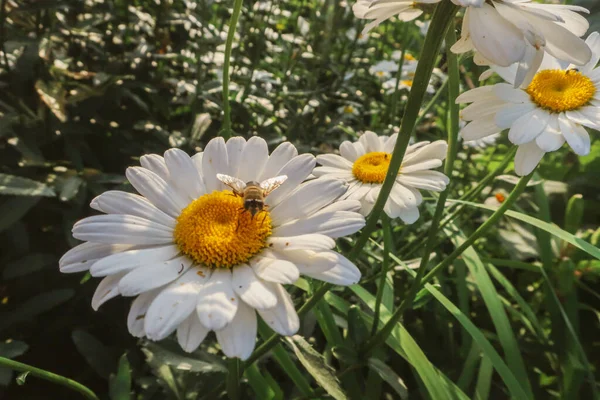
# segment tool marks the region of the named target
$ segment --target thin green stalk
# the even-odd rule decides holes
[[[521,178],[519,182],[505,201],[500,208],[497,209],[491,217],[476,230],[473,234],[468,237],[462,245],[457,248],[439,264],[420,280],[420,285],[415,289],[417,290],[423,285],[429,282],[440,270],[449,266],[459,256],[477,240],[485,234],[491,227],[495,225],[504,214],[513,204],[525,189],[534,172]],[[367,353],[385,341],[403,315],[404,310],[410,305],[407,300],[412,301],[407,294],[407,297],[394,312],[388,321],[380,331],[365,344],[364,352]]]
[[[460,200],[469,200],[473,198],[483,191],[486,186],[498,175],[504,171],[508,164],[512,161],[517,150],[515,146],[506,156],[505,158],[499,166],[480,181],[478,185],[474,187],[460,197]],[[415,251],[421,247],[419,245],[415,246],[414,243],[424,243],[423,240],[427,234],[427,231],[423,231],[413,240],[412,240],[398,251],[399,254],[403,254],[406,258]],[[453,213],[444,218],[440,224],[440,228],[445,227],[448,223],[456,218],[463,210],[467,209],[467,207],[463,205],[454,209]]]
[[[399,96],[400,98],[399,86],[403,72],[403,68],[405,60],[406,49],[408,46],[407,40],[408,36],[409,23],[402,23],[401,44],[400,42],[401,49],[401,53],[400,58],[398,62],[398,68],[396,76],[396,81],[394,93],[393,92],[390,108],[390,113],[389,118],[390,124],[394,124],[395,118],[398,112]]]
[[[85,386],[75,381],[48,371],[41,369],[6,358],[0,356],[0,366],[9,368],[10,369],[21,372],[27,372],[31,375],[66,387],[82,394],[86,399],[99,400],[95,393]]]
[[[393,151],[389,167],[378,198],[362,232],[349,256],[350,260],[355,260],[370,237],[371,233],[375,230],[379,216],[388,197],[399,170],[414,127],[415,122],[426,91],[443,38],[457,11],[458,7],[449,2],[442,2],[437,5],[432,20],[431,27],[428,31],[417,68],[415,74],[415,78],[410,92],[397,141]],[[317,303],[330,289],[332,285],[325,282],[298,311],[299,318],[312,309]],[[255,350],[251,357],[246,361],[245,366],[249,365],[268,352],[277,343],[278,335],[274,334]]]
[[[381,274],[376,296],[376,301],[374,311],[374,315],[371,333],[372,336],[376,334],[377,328],[379,324],[380,309],[381,305],[388,271],[390,267],[389,256],[392,244],[391,231],[391,225],[389,217],[384,216],[382,220],[383,224],[384,246],[384,250]]]
[[[455,101],[458,96],[460,79],[458,67],[458,59],[449,49],[456,41],[456,34],[453,26],[451,26],[446,35],[446,40],[447,54],[449,69],[449,83],[448,87],[449,97],[448,103],[449,111],[448,146],[446,161],[444,168],[445,175],[451,177],[456,157],[459,127],[459,108]],[[449,191],[449,185],[439,196],[435,212],[432,220],[427,242],[425,248],[417,274],[407,295],[399,307],[398,319],[400,319],[403,311],[411,306],[413,301],[421,286],[421,281],[427,268],[430,254],[434,247],[436,237],[439,232],[439,225],[442,217]],[[373,349],[377,343],[374,336],[371,343],[367,342],[366,348]],[[387,335],[383,336],[379,336],[378,340],[385,341]],[[392,324],[388,334],[391,333]],[[382,331],[386,329],[385,325]]]
[[[534,172],[521,178],[516,186],[501,206],[460,246],[447,257],[439,264],[432,269],[423,279],[423,283],[427,283],[435,276],[438,271],[447,267],[461,254],[486,232],[491,227],[495,225],[504,214],[513,204],[525,189]]]
[[[220,133],[220,135],[227,139],[232,136],[231,113],[231,108],[229,102],[230,64],[233,42],[242,6],[242,0],[235,0],[234,4],[234,8],[231,16],[225,49],[223,71],[223,87],[222,91],[224,120],[223,121],[223,128]]]
[[[387,200],[400,168],[427,88],[441,44],[447,30],[451,23],[458,8],[450,2],[441,2],[436,7],[432,20],[430,29],[427,34],[417,67],[412,87],[408,99],[396,144],[394,148],[386,176],[377,199],[365,226],[350,255],[351,260],[359,254],[373,232],[376,228],[379,217]]]
[[[423,110],[419,115],[415,124],[415,127],[420,125],[425,116],[437,102],[439,99],[441,95],[445,90],[446,86],[449,82],[449,78],[446,78],[442,83],[439,88],[431,99],[427,104]]]
[[[228,372],[226,380],[226,387],[228,398],[231,400],[236,400],[240,399],[240,371],[241,373],[240,364],[240,360],[237,358],[229,358],[228,361]]]

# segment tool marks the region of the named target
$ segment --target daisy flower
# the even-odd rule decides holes
[[[360,19],[373,20],[367,24],[361,33],[364,35],[372,29],[391,17],[395,16],[402,21],[411,21],[419,17],[424,12],[416,7],[419,3],[429,4],[438,2],[441,0],[358,0],[352,7],[355,16]]]
[[[370,213],[378,196],[388,170],[392,152],[396,142],[397,134],[386,136],[379,136],[373,132],[367,131],[354,143],[347,141],[342,143],[339,149],[341,155],[329,154],[317,156],[317,161],[321,166],[314,169],[313,174],[318,177],[342,179],[349,184],[348,191],[340,198],[344,200],[359,200],[362,206],[360,212],[365,215]],[[441,192],[445,189],[450,180],[443,173],[430,170],[442,166],[442,160],[446,158],[447,143],[441,140],[432,143],[428,142],[420,142],[408,147],[400,170],[384,208],[385,213],[391,218],[401,218],[406,224],[413,224],[419,217],[418,206],[423,202],[419,189]]]
[[[347,191],[344,183],[334,179],[305,181],[315,166],[315,157],[308,154],[299,155],[295,147],[287,142],[280,145],[269,155],[266,141],[256,136],[247,141],[239,136],[226,142],[221,138],[211,139],[203,152],[190,157],[180,149],[169,149],[163,156],[147,155],[140,158],[141,167],[128,168],[126,177],[140,195],[118,191],[109,191],[92,200],[91,207],[105,214],[85,218],[74,225],[73,236],[86,242],[67,252],[60,260],[60,270],[67,273],[89,270],[93,277],[103,277],[92,299],[92,306],[95,310],[106,301],[119,295],[135,297],[128,316],[128,328],[132,335],[158,341],[176,331],[177,340],[184,350],[190,352],[197,348],[210,331],[214,331],[223,352],[229,357],[248,358],[254,349],[257,327],[257,313],[277,334],[292,335],[299,329],[299,320],[291,298],[283,285],[292,284],[302,275],[335,284],[346,285],[358,283],[360,271],[347,259],[333,250],[336,238],[354,233],[364,226],[364,218],[358,211],[360,204],[357,200],[334,201]],[[287,176],[287,180],[265,198],[268,207],[254,216],[243,209],[244,202],[217,178],[217,174],[223,174],[248,182],[261,182],[277,176]]]
[[[461,37],[452,48],[453,53],[461,53],[476,50],[475,62],[486,66],[492,64],[504,67],[519,63],[516,76],[517,86],[522,82],[529,71],[537,71],[545,51],[560,60],[582,66],[590,61],[591,52],[580,37],[584,35],[589,27],[587,20],[576,12],[590,13],[587,9],[578,6],[536,3],[529,0],[451,0],[456,4],[467,8],[463,20]]]
[[[474,89],[461,94],[457,99],[457,103],[473,103],[461,111],[461,118],[470,122],[461,131],[461,135],[465,141],[476,140],[495,134],[505,129],[509,129],[508,137],[511,142],[519,146],[515,159],[515,172],[521,176],[531,173],[546,152],[558,150],[566,141],[577,155],[587,155],[590,151],[590,136],[584,127],[600,130],[600,68],[596,68],[600,55],[600,34],[593,32],[586,41],[593,54],[591,61],[577,69],[572,65],[568,65],[547,53],[544,57],[541,67],[528,85],[514,88],[513,81],[517,65],[506,68],[495,67],[491,68],[508,82]]]

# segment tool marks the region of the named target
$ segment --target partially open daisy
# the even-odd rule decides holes
[[[540,69],[528,85],[514,89],[512,80],[518,67],[514,65],[507,68],[493,67],[509,84],[504,83],[480,87],[466,92],[457,98],[457,103],[473,103],[461,111],[461,117],[467,121],[472,121],[460,131],[464,140],[476,140],[492,135],[505,129],[509,129],[508,139],[519,147],[515,159],[515,170],[518,175],[528,175],[537,165],[545,153],[559,149],[566,141],[577,155],[587,155],[590,150],[590,137],[584,126],[594,129],[600,129],[600,68],[596,68],[600,55],[600,34],[593,32],[586,41],[594,55],[587,64],[577,68],[573,65],[567,65],[546,52]]]
[[[296,148],[287,142],[280,145],[269,155],[266,141],[257,137],[247,140],[237,137],[225,142],[221,137],[211,140],[203,152],[190,157],[179,149],[168,150],[163,156],[149,155],[140,158],[141,166],[127,169],[127,178],[140,195],[117,191],[109,191],[92,200],[91,207],[106,214],[83,219],[74,225],[73,236],[86,242],[67,252],[60,260],[61,272],[77,272],[87,270],[95,277],[103,277],[91,301],[94,309],[117,295],[136,296],[129,313],[128,326],[133,336],[162,340],[176,330],[179,343],[186,352],[194,351],[210,331],[214,331],[224,354],[245,359],[253,352],[257,328],[256,311],[274,331],[284,335],[294,334],[299,329],[299,321],[292,300],[283,285],[292,284],[302,275],[341,285],[357,283],[361,274],[354,264],[334,250],[335,238],[357,232],[364,224],[364,217],[357,212],[361,204],[355,200],[336,201],[346,190],[345,184],[336,179],[304,181],[315,167],[315,158],[310,154],[298,155]],[[224,174],[241,180],[261,182],[277,176],[287,176],[287,180],[265,198],[265,208],[254,215],[244,209],[244,201],[218,179],[216,174]]]
[[[514,80],[519,84],[525,79],[529,71],[537,71],[545,51],[560,60],[582,66],[590,61],[591,52],[580,37],[584,35],[589,27],[587,20],[574,11],[589,13],[587,9],[578,6],[549,4],[541,4],[527,0],[451,0],[456,4],[467,8],[463,20],[461,37],[451,49],[456,53],[463,53],[473,50],[477,52],[475,59],[478,64],[495,65],[506,67],[514,63],[519,63]]]
[[[392,152],[396,142],[397,134],[390,136],[379,136],[373,132],[368,131],[361,136],[358,141],[353,143],[348,141],[343,142],[340,147],[340,155],[328,154],[317,156],[317,162],[322,165],[312,172],[316,177],[341,179],[349,183],[348,191],[341,198],[345,200],[360,200],[362,206],[361,211],[365,216],[371,211],[378,196],[388,170]],[[412,224],[419,218],[418,206],[423,202],[419,189],[434,191],[443,191],[450,180],[443,173],[430,170],[442,166],[442,161],[446,157],[447,145],[445,141],[421,142],[408,147],[400,170],[384,208],[385,213],[391,218],[401,218],[405,223]]]
[[[441,0],[358,0],[353,6],[353,12],[357,18],[362,19],[373,20],[366,25],[362,33],[363,35],[367,33],[372,29],[391,17],[395,16],[402,21],[410,21],[419,17],[424,12],[417,7],[419,3],[436,3]]]

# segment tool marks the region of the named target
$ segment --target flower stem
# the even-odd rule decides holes
[[[0,366],[9,368],[10,369],[21,372],[27,372],[33,376],[67,387],[82,394],[86,399],[99,400],[95,393],[85,386],[75,381],[48,371],[41,369],[6,358],[0,356]]]
[[[348,258],[353,259],[359,254],[377,225],[380,214],[386,202],[399,171],[422,104],[443,38],[455,15],[458,7],[449,2],[441,2],[436,7],[429,30],[427,34],[417,67],[400,128],[398,138],[394,148],[386,176],[379,195],[365,226]]]
[[[447,52],[449,82],[448,87],[448,107],[449,111],[448,146],[446,160],[444,167],[444,172],[446,176],[451,177],[458,148],[457,144],[458,140],[459,126],[459,107],[455,101],[458,96],[460,79],[458,67],[458,59],[449,49],[456,41],[456,32],[452,25],[446,34],[446,44]],[[429,261],[430,254],[434,247],[436,237],[439,232],[439,227],[449,192],[450,184],[441,194],[440,194],[431,224],[423,255],[416,276],[408,293],[400,306],[401,309],[406,309],[411,306],[419,289]],[[384,246],[384,257],[388,255]],[[377,309],[375,314],[378,316]]]
[[[228,361],[228,372],[226,382],[226,387],[228,398],[231,400],[238,400],[240,397],[240,360],[237,358],[229,358]]]
[[[235,0],[234,6],[229,25],[224,57],[223,74],[223,86],[222,90],[224,119],[223,120],[223,127],[220,133],[220,135],[227,139],[232,136],[231,113],[231,109],[229,101],[230,65],[233,42],[242,6],[242,0]]]
[[[373,325],[371,331],[372,336],[376,334],[379,323],[380,309],[382,301],[385,284],[390,264],[389,259],[389,255],[392,250],[391,225],[389,217],[384,215],[382,219],[383,225],[384,249],[383,260],[380,281],[377,289],[376,300],[374,311]]]
[[[417,290],[423,285],[431,280],[437,272],[453,263],[455,259],[459,256],[478,239],[484,235],[491,227],[495,225],[504,214],[513,204],[525,189],[534,172],[526,176],[522,177],[517,185],[510,194],[501,207],[496,210],[488,220],[484,223],[457,248],[439,264],[420,280]],[[407,294],[407,297],[394,312],[381,330],[364,345],[363,354],[367,354],[372,350],[385,341],[394,328],[396,324],[402,317],[403,313],[410,305],[408,300],[412,301]],[[412,291],[416,285],[413,285]]]

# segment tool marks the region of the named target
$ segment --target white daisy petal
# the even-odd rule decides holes
[[[269,157],[267,144],[265,140],[256,136],[249,139],[244,148],[239,163],[239,167],[237,177],[245,182],[253,181],[257,181],[261,175]]]
[[[359,141],[363,146],[366,152],[381,152],[383,149],[383,145],[380,139],[377,134],[371,131],[367,131],[359,137]]]
[[[466,103],[470,103],[483,100],[496,98],[494,91],[494,86],[481,86],[462,93],[456,98],[456,104]]]
[[[498,98],[504,101],[512,103],[528,103],[530,98],[528,94],[524,91],[519,89],[515,89],[512,85],[502,83],[494,85],[494,92]]]
[[[225,268],[218,268],[213,271],[208,282],[201,288],[198,294],[197,314],[203,326],[211,330],[216,330],[223,329],[234,317],[240,303],[241,303],[234,291],[232,285],[232,275],[230,270]]]
[[[292,159],[277,172],[276,176],[285,175],[288,177],[286,181],[269,195],[266,200],[266,204],[272,207],[274,207],[298,186],[302,182],[308,177],[314,168],[316,163],[316,160],[314,156],[309,154],[302,154]]]
[[[199,174],[193,162],[187,153],[179,149],[174,148],[166,151],[164,155],[164,158],[170,174],[172,178],[168,181],[177,188],[178,193],[187,196],[188,202],[194,200],[206,192]]]
[[[351,142],[347,141],[344,141],[340,146],[339,150],[341,156],[351,162],[357,161],[356,160],[363,154],[359,154],[356,149]]]
[[[156,263],[148,265],[143,268],[138,268],[127,273],[119,282],[119,292],[124,296],[134,296],[147,291],[151,290],[169,283],[183,275],[192,264],[188,257],[184,256],[175,258],[171,260]]]
[[[300,324],[299,318],[294,307],[291,297],[281,285],[275,283],[275,292],[277,296],[277,306],[268,310],[257,310],[260,316],[271,329],[279,334],[287,336],[295,334],[298,331]]]
[[[589,74],[597,65],[600,60],[600,32],[593,32],[587,37],[586,43],[590,48],[592,52],[592,56],[589,62],[579,68],[580,72],[584,74]]]
[[[159,209],[172,217],[176,218],[187,203],[176,191],[169,187],[166,181],[154,173],[146,169],[139,167],[129,167],[126,172],[127,179],[138,192],[147,199]]]
[[[207,278],[199,276],[193,268],[190,269],[178,279],[162,290],[152,302],[146,313],[144,321],[144,328],[147,337],[151,340],[159,341],[165,338],[175,331],[180,324],[192,314],[196,307],[198,296],[198,292],[202,284]]]
[[[444,191],[449,182],[449,178],[441,172],[427,170],[429,171],[420,171],[409,174],[401,174],[397,179],[397,181],[407,186],[411,186],[420,189],[436,191]]]
[[[331,252],[337,259],[337,263],[331,268],[321,272],[309,271],[311,272],[304,271],[303,274],[313,278],[337,285],[343,285],[345,286],[355,284],[359,282],[361,275],[360,271],[350,260],[338,253]]]
[[[342,211],[328,211],[326,212],[320,212],[304,219],[296,220],[285,224],[275,228],[273,232],[273,236],[295,236],[307,234],[318,233],[334,238],[350,235],[363,228],[365,224],[365,218],[354,212]]]
[[[496,123],[496,117],[493,115],[489,115],[479,119],[477,119],[467,124],[460,132],[461,137],[466,141],[478,140],[483,138],[489,136],[493,135],[497,133],[501,130]]]
[[[347,185],[342,181],[335,179],[323,178],[310,181],[300,185],[296,191],[279,203],[276,207],[272,208],[270,215],[275,225],[280,225],[291,220],[305,217],[312,214],[342,195],[346,191]]]
[[[536,138],[546,127],[550,119],[550,115],[546,110],[536,108],[535,110],[517,119],[510,129],[508,137],[513,144],[520,145],[530,142]]]
[[[119,295],[119,290],[118,288],[119,282],[124,275],[124,273],[120,273],[106,277],[99,283],[92,298],[91,305],[96,312],[102,304],[111,299]]]
[[[289,250],[301,249],[314,250],[328,250],[335,247],[335,241],[327,236],[320,234],[304,234],[306,235],[301,235],[289,237],[284,237],[272,236],[267,241],[269,248],[274,251],[290,249]]]
[[[226,143],[227,154],[228,158],[229,170],[231,176],[238,177],[239,166],[244,148],[246,145],[246,140],[242,137],[237,136],[229,139]]]
[[[579,124],[570,121],[563,113],[558,118],[560,131],[569,145],[575,153],[581,156],[589,154],[591,147],[591,142],[589,134],[584,127]]]
[[[93,199],[90,205],[93,209],[109,214],[126,214],[135,216],[155,222],[170,228],[174,228],[176,221],[174,218],[164,213],[143,197],[135,194],[119,191],[107,191]]]
[[[208,334],[209,330],[201,324],[196,314],[192,313],[181,323],[177,329],[177,340],[183,350],[190,353],[196,350]]]
[[[238,265],[232,269],[232,286],[234,290],[244,302],[253,308],[258,309],[269,309],[275,307],[277,300],[275,293],[264,283],[259,279],[248,265]]]
[[[518,119],[536,109],[536,106],[532,103],[527,103],[523,104],[508,105],[498,111],[495,117],[495,123],[499,130],[506,129],[510,128]]]
[[[172,243],[173,237],[172,230],[162,225],[137,217],[130,215],[123,215],[109,214],[107,215],[99,215],[83,219],[75,224],[72,231],[75,238],[82,240],[100,243],[113,244],[156,245]]]
[[[156,154],[151,154],[147,155],[140,156],[140,165],[144,168],[149,170],[154,173],[160,177],[165,181],[169,181],[170,175],[167,166],[163,157]]]
[[[61,272],[66,273],[71,273],[84,271],[89,269],[97,260],[110,255],[131,249],[132,245],[112,244],[106,244],[86,242],[78,245],[74,247],[64,254],[59,261],[59,267]]]
[[[152,302],[160,292],[162,288],[158,288],[141,294],[132,302],[128,315],[127,324],[129,332],[135,337],[145,337],[144,322],[147,311]]]
[[[210,193],[216,190],[223,190],[227,187],[216,177],[217,173],[228,175],[230,174],[227,149],[223,137],[218,137],[209,141],[204,151],[202,159],[202,173],[207,193]]]
[[[293,284],[299,277],[299,272],[297,267],[293,263],[285,260],[267,257],[254,257],[250,262],[250,264],[256,274],[259,278],[269,282],[273,282],[285,284]]]
[[[405,224],[412,224],[418,220],[419,216],[419,211],[417,207],[409,207],[405,208],[402,208],[399,213],[399,216]]]
[[[90,269],[91,276],[100,277],[122,272],[128,272],[134,269],[159,262],[170,260],[179,254],[180,250],[176,245],[169,245],[146,248],[129,250],[104,257],[93,264]]]
[[[539,163],[545,152],[538,147],[535,141],[533,141],[519,146],[516,154],[514,163],[515,165],[515,173],[520,176],[529,175]]]
[[[316,158],[317,163],[323,166],[327,167],[331,167],[338,168],[344,170],[351,170],[353,166],[353,163],[343,157],[333,154],[324,154],[322,155],[318,155]]]
[[[283,142],[272,152],[268,159],[263,171],[260,181],[273,177],[277,176],[277,174],[283,167],[285,165],[295,157],[298,156],[298,152],[295,146],[288,142]]]
[[[235,316],[231,321],[224,329],[216,331],[216,336],[224,354],[231,358],[236,357],[245,360],[252,354],[255,345],[257,329],[256,311],[244,303],[240,302]]]

